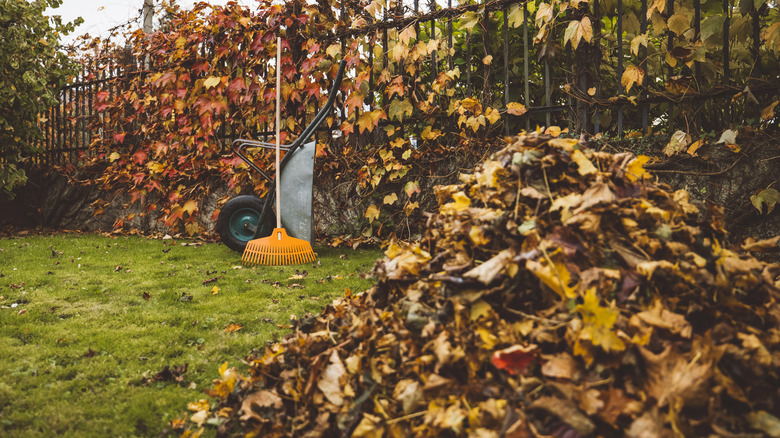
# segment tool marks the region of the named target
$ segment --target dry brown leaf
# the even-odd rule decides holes
[[[657,407],[662,407],[673,400],[679,400],[684,404],[692,404],[699,405],[708,401],[704,391],[710,388],[708,384],[712,375],[712,364],[701,360],[696,360],[701,356],[695,356],[691,361],[676,352],[670,345],[662,352],[656,355],[643,347],[638,347],[647,364],[647,381],[645,387],[647,394],[655,398]]]
[[[692,334],[692,328],[684,316],[671,312],[665,308],[660,300],[657,300],[652,309],[637,313],[636,316],[642,321],[652,326],[664,329],[689,340]]]
[[[474,279],[485,285],[490,285],[500,274],[513,276],[518,270],[518,265],[512,261],[515,254],[512,250],[506,249],[495,256],[476,267],[470,270],[463,275],[464,278],[469,278]]]
[[[265,422],[271,422],[275,420],[259,415],[259,412],[267,413],[269,408],[277,411],[283,409],[283,403],[281,398],[274,390],[262,390],[251,394],[244,399],[241,406],[240,419],[244,422],[252,421]]]
[[[342,363],[336,350],[332,350],[328,364],[317,383],[317,387],[323,392],[328,401],[337,406],[341,406],[344,402],[342,389],[343,385],[342,379],[347,375],[346,370]]]
[[[542,409],[555,416],[572,427],[581,435],[585,436],[591,434],[595,429],[594,423],[578,409],[571,401],[554,397],[547,396],[543,396],[532,402],[528,409]]]
[[[573,356],[566,352],[564,352],[553,356],[542,365],[542,374],[548,377],[572,380],[579,372],[577,363]]]

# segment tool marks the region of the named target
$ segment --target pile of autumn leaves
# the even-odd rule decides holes
[[[452,186],[437,187],[440,213],[429,216],[425,238],[415,245],[391,245],[374,270],[379,282],[371,290],[333,302],[321,315],[300,322],[293,334],[250,361],[250,375],[242,376],[224,366],[211,394],[219,398],[218,406],[192,404],[194,422],[216,424],[222,433],[241,432],[251,436],[346,437],[419,436],[526,437],[539,436],[735,436],[741,434],[780,436],[780,308],[777,304],[780,266],[764,264],[738,248],[728,249],[718,210],[691,203],[685,190],[673,192],[654,184],[641,166],[647,158],[593,151],[573,140],[533,134],[519,137]],[[749,251],[777,249],[777,239],[751,243]]]

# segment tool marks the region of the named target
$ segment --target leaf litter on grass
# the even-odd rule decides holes
[[[594,151],[575,140],[532,134],[519,136],[454,185],[436,187],[440,211],[429,216],[423,241],[415,244],[391,244],[375,269],[376,285],[362,294],[347,294],[260,356],[246,359],[251,369],[242,377],[222,369],[211,394],[219,400],[214,411],[199,410],[197,420],[217,418],[219,435],[320,437],[443,436],[506,437],[564,436],[690,436],[760,434],[775,436],[780,425],[780,339],[778,295],[780,264],[768,264],[728,248],[720,208],[693,205],[686,192],[653,183],[641,164],[646,158]]]

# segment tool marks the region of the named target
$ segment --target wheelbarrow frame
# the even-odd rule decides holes
[[[248,227],[247,231],[254,233],[252,239],[263,237],[264,221],[274,214],[272,208],[275,202],[275,193],[276,181],[264,171],[244,152],[247,147],[257,147],[271,149],[276,149],[276,143],[263,142],[249,139],[237,139],[232,142],[232,152],[269,183],[268,192],[264,199],[262,209],[259,215],[258,223],[254,230]],[[285,155],[280,162],[279,166],[280,172],[284,169],[293,157],[294,153],[305,144],[308,139],[325,119],[333,106],[338,91],[342,81],[347,61],[341,61],[326,103],[314,117],[310,123],[292,144],[280,145],[280,150],[285,151]],[[271,230],[266,230],[270,234]],[[239,249],[231,248],[238,251]],[[218,226],[220,221],[218,218]]]

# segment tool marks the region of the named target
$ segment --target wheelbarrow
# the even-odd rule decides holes
[[[306,142],[326,117],[333,105],[337,93],[343,78],[346,62],[341,61],[326,104],[315,116],[312,121],[292,144],[279,146],[286,153],[280,163],[281,205],[281,217],[282,225],[292,237],[305,240],[313,244],[314,237],[312,220],[313,214],[313,171],[316,148],[316,141]],[[275,181],[244,152],[247,147],[275,149],[276,144],[247,139],[235,139],[232,144],[233,153],[251,168],[269,182],[269,188],[264,198],[251,195],[241,195],[230,200],[221,209],[217,219],[216,230],[223,243],[234,251],[243,252],[250,240],[269,236],[276,225],[274,207],[275,201]]]

